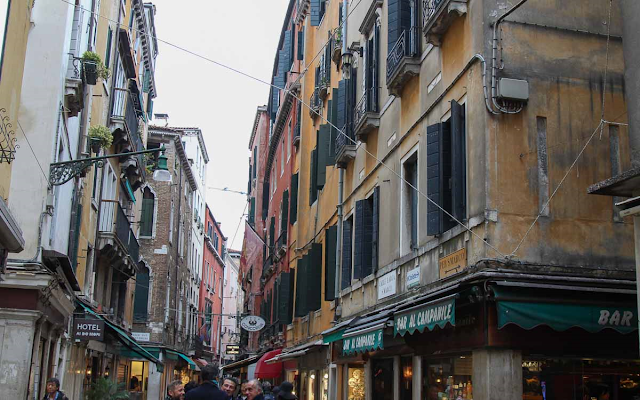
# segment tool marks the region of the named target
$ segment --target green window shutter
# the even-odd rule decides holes
[[[343,290],[351,285],[351,277],[352,255],[352,220],[344,220],[343,226],[342,249],[342,264],[341,269],[342,271],[341,288]]]
[[[292,58],[292,50],[293,44],[292,37],[293,31],[289,30],[285,32],[285,38],[283,48],[283,54],[285,58],[284,65],[285,69],[283,71],[289,72],[290,71],[293,59]]]
[[[307,303],[308,295],[307,297],[308,287],[307,276],[308,272],[307,270],[308,258],[305,256],[298,260],[297,273],[296,275],[295,314],[296,317],[302,317],[308,314],[308,308]]]
[[[147,103],[147,116],[150,121],[153,117],[153,106],[154,101],[153,99],[149,97]]]
[[[298,192],[299,174],[297,173],[292,176],[291,187],[291,194],[290,217],[290,223],[293,224],[297,221],[297,216],[298,196]]]
[[[322,189],[326,182],[326,166],[334,164],[329,162],[330,150],[330,126],[324,123],[317,132],[317,181],[316,181],[318,189]]]
[[[113,32],[110,26],[108,30],[106,46],[105,63],[104,65],[108,68],[110,68],[111,46],[112,48]]]
[[[318,243],[313,243],[310,251],[307,257],[309,260],[307,266],[308,273],[307,282],[307,295],[308,293],[307,307],[309,311],[315,311],[321,309],[322,295],[322,284],[321,286],[322,278],[322,245]]]
[[[336,125],[340,130],[344,131],[346,122],[346,98],[347,80],[340,80],[339,83],[337,101]]]
[[[269,194],[270,186],[269,184],[266,180],[263,184],[262,201],[262,221],[266,220],[268,214]]]
[[[297,59],[299,60],[303,60],[304,58],[304,41],[305,33],[304,28],[300,31],[298,31],[298,38]]]
[[[353,256],[353,279],[357,280],[362,278],[364,259],[364,249],[366,245],[364,233],[365,228],[364,227],[364,204],[367,200],[361,200],[356,202],[355,211],[354,243]]]
[[[255,197],[251,197],[250,200],[249,220],[249,224],[253,226],[255,225]]]
[[[465,116],[464,107],[459,104],[453,99],[451,102],[451,140],[452,148],[451,152],[452,176],[452,213],[455,218],[461,221],[466,220],[466,162],[465,139]]]
[[[339,90],[335,87],[332,91],[332,101],[329,105],[329,120],[333,126],[331,128],[330,156],[330,160],[335,164],[335,159],[337,151],[337,144],[336,146],[337,139],[340,134],[338,131],[339,126],[337,121],[338,113],[338,94]]]
[[[275,218],[271,216],[269,231],[269,240],[270,250],[270,254],[272,254],[274,248],[275,240]]]
[[[335,225],[328,228],[325,235],[325,295],[324,299],[327,301],[333,301],[336,297],[335,291],[336,269],[336,257],[337,235],[337,226]]]
[[[286,190],[283,192],[282,205],[282,231],[286,238],[287,235],[286,232],[287,232],[289,223],[288,224],[289,208],[289,192],[290,191]]]
[[[427,127],[427,195],[435,204],[428,202],[427,207],[427,235],[436,235],[441,233],[442,217],[441,210],[435,205],[442,205],[441,197],[443,188],[441,163],[442,159],[440,133],[442,124],[438,123]]]
[[[148,316],[148,307],[149,285],[150,280],[149,277],[149,272],[146,267],[142,267],[140,272],[136,273],[136,282],[134,304],[134,320],[146,320]]]
[[[379,214],[380,204],[379,206],[380,198],[380,186],[375,186],[373,194],[372,224],[372,244],[371,248],[372,254],[372,272],[376,272],[378,268],[379,241]]]
[[[151,73],[149,69],[145,69],[144,73],[143,88],[143,92],[145,93],[149,93],[150,89],[150,83]]]
[[[281,323],[286,325],[292,323],[293,299],[293,283],[294,269],[289,272],[285,272],[281,273],[278,288],[277,306],[278,310],[278,318]]]
[[[362,234],[363,238],[362,257],[362,263],[361,278],[369,276],[373,271],[372,257],[373,243],[373,211],[372,202],[368,199],[363,201],[363,219],[362,226],[363,230]]]
[[[143,198],[141,215],[140,234],[142,236],[152,236],[153,226],[154,206],[155,201],[153,197],[149,198]]]
[[[313,148],[315,149],[311,152],[310,176],[309,199],[309,205],[312,205],[317,199],[317,149]]]
[[[254,167],[252,171],[253,173],[252,178],[255,179],[257,175],[257,168],[255,168],[257,161],[257,147],[254,147],[253,152],[253,163]]]
[[[321,17],[321,0],[311,0],[310,3],[310,22],[311,26],[318,26],[320,25]]]

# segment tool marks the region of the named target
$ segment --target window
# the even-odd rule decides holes
[[[9,13],[11,4],[11,0],[0,0],[0,47],[0,76],[1,78],[2,64],[3,66],[4,53],[6,41],[7,25],[9,18]]]
[[[222,298],[223,290],[222,282],[222,278],[219,278],[219,297]]]
[[[326,4],[328,0],[311,0],[311,11],[310,9],[311,26],[319,26],[324,16],[326,9]]]
[[[105,65],[108,69],[110,67],[111,47],[113,36],[113,31],[111,27],[109,27],[108,30],[106,47],[105,58]]]
[[[214,269],[213,274],[213,283],[214,281],[213,291],[214,295],[216,292],[215,284],[216,280],[216,272]]]
[[[401,193],[401,219],[400,244],[401,255],[405,255],[418,247],[418,185],[418,155],[417,146],[402,160],[402,176],[403,180],[401,183],[402,188]]]
[[[134,319],[139,321],[148,319],[148,307],[150,279],[150,271],[143,263],[139,263],[139,271],[136,275],[136,280],[134,304]]]
[[[428,168],[427,185],[427,195],[441,207],[441,208],[429,203],[427,210],[427,235],[434,235],[442,234],[455,226],[456,222],[448,215],[443,212],[442,208],[462,222],[466,219],[466,142],[465,111],[463,106],[452,100],[451,115],[449,120],[427,127],[427,146],[428,150],[427,159]]]
[[[287,137],[287,161],[289,161],[291,156],[292,150],[292,137],[291,139],[292,131],[292,119],[290,119],[288,124]]]
[[[343,226],[342,249],[342,276],[341,289],[343,290],[351,285],[352,273],[352,255],[353,233],[353,225],[354,219],[352,214],[350,217],[345,220]]]
[[[281,149],[281,153],[280,172],[280,177],[282,177],[284,172],[285,158],[285,142],[283,138]]]
[[[378,219],[379,187],[376,187],[371,195],[367,199],[361,200],[356,202],[355,213],[353,269],[353,279],[361,279],[375,272],[377,265],[378,233]]]
[[[149,187],[146,187],[143,192],[142,210],[141,215],[140,232],[140,236],[147,237],[151,237],[153,234],[154,219],[155,203],[155,196],[151,191]]]

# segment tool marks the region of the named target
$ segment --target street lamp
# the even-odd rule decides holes
[[[96,157],[84,158],[77,160],[59,162],[50,164],[50,169],[49,182],[51,186],[59,186],[84,173],[92,166],[95,165],[99,168],[104,167],[106,160],[110,158],[125,157],[150,153],[163,152],[159,157],[158,167],[154,175],[154,180],[164,182],[171,181],[171,175],[167,169],[167,157],[163,155],[167,148],[163,147],[141,151],[115,154]],[[155,177],[157,172],[158,178]],[[158,173],[160,170],[163,172]]]
[[[351,72],[351,68],[353,64],[353,59],[354,57],[352,52],[348,49],[342,53],[342,66],[343,78],[346,79],[350,79]]]

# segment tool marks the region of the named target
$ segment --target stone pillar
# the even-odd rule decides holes
[[[400,399],[400,395],[401,373],[401,361],[400,356],[394,356],[393,359],[393,396],[394,400]]]
[[[412,356],[413,361],[412,372],[412,394],[413,400],[420,400],[423,398],[421,393],[422,387],[422,356]]]
[[[473,351],[473,375],[472,379],[474,400],[517,399],[521,399],[523,394],[522,379],[522,356],[520,351],[505,349],[481,349]]]
[[[373,398],[372,393],[373,389],[372,374],[372,361],[369,359],[365,364],[364,368],[365,382],[365,400],[372,400]]]
[[[623,23],[623,48],[625,67],[625,99],[627,104],[629,127],[629,139],[631,154],[631,162],[633,167],[640,167],[640,1],[634,0],[621,0],[621,11]]]

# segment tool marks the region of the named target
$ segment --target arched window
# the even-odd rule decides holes
[[[150,271],[142,262],[139,266],[139,271],[136,275],[136,283],[134,305],[134,319],[139,321],[142,320],[147,320],[148,316],[148,303],[150,287]]]
[[[155,199],[155,197],[148,186],[143,191],[142,210],[140,228],[140,236],[151,237],[153,234]]]

